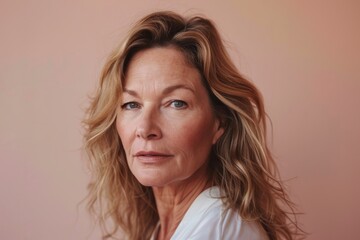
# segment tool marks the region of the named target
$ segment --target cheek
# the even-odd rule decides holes
[[[199,144],[201,144],[205,140],[206,142],[206,136],[207,134],[203,131],[199,131],[199,129],[193,129],[187,128],[189,129],[185,130],[184,131],[179,138],[180,139],[182,139],[182,143],[183,142],[190,147],[194,147]]]
[[[212,134],[213,129],[207,124],[203,121],[198,121],[191,124],[187,124],[182,127],[180,131],[173,132],[173,142],[178,143],[177,145],[182,148],[182,150],[186,151],[190,154],[196,156],[202,155],[204,158],[209,152],[212,145],[213,132]]]

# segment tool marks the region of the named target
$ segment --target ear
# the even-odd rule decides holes
[[[220,123],[220,121],[217,117],[215,124],[215,131],[213,137],[212,144],[215,144],[218,140],[223,134],[224,133],[224,129]]]

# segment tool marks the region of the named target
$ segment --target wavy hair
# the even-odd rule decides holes
[[[266,143],[266,116],[262,96],[254,85],[240,74],[228,55],[217,30],[210,20],[198,16],[186,18],[172,12],[156,12],[146,16],[135,24],[121,45],[114,50],[104,66],[97,91],[91,100],[85,120],[85,148],[89,158],[92,179],[88,187],[88,207],[91,213],[95,214],[104,232],[104,239],[114,238],[120,229],[129,239],[149,239],[159,219],[151,187],[142,186],[131,173],[127,163],[123,147],[115,127],[116,113],[128,64],[135,53],[153,47],[172,46],[181,51],[189,62],[200,71],[204,85],[207,89],[215,112],[221,121],[224,132],[212,150],[210,162],[212,185],[220,187],[224,195],[222,199],[226,206],[234,210],[246,221],[256,221],[263,227],[270,239],[293,239],[303,235],[303,231],[298,227],[294,205],[290,200],[281,182],[275,163]],[[108,220],[112,220],[110,228]]]

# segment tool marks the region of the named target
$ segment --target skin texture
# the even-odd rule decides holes
[[[197,196],[208,187],[208,178],[207,165],[211,148],[223,133],[219,120],[215,117],[207,92],[201,81],[201,77],[197,69],[187,63],[182,53],[173,47],[157,47],[138,52],[130,61],[125,78],[124,89],[121,99],[116,122],[118,132],[125,150],[128,163],[131,171],[141,184],[152,187],[154,192],[161,225],[158,239],[169,239],[173,234],[186,211]]]

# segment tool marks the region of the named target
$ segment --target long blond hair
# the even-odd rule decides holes
[[[135,24],[122,44],[114,50],[103,68],[97,93],[93,97],[84,122],[86,131],[85,137],[85,148],[89,156],[90,166],[93,176],[92,180],[88,187],[88,206],[91,212],[97,215],[105,234],[103,238],[112,238],[120,230],[130,239],[149,239],[159,219],[156,208],[152,189],[141,185],[131,173],[127,163],[122,144],[115,127],[116,113],[128,64],[135,53],[148,48],[160,46],[174,46],[184,54],[189,63],[196,67],[202,76],[203,83],[207,90],[216,113],[224,129],[224,133],[212,150],[210,162],[213,185],[218,186],[225,194],[223,198],[224,204],[235,211],[246,221],[257,221],[263,227],[270,239],[292,239],[303,234],[297,224],[293,204],[290,200],[279,178],[277,169],[266,142],[266,116],[261,95],[253,84],[241,76],[228,55],[214,24],[209,20],[199,16],[186,18],[172,12],[155,12],[145,17]],[[108,219],[112,219],[112,225],[109,230]]]

